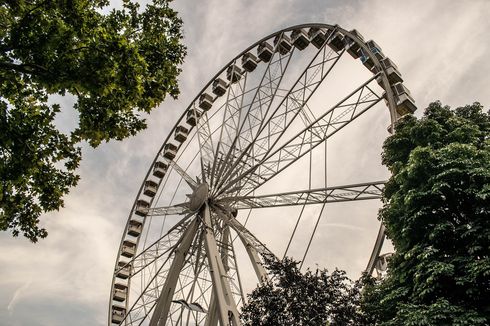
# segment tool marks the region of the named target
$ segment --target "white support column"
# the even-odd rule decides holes
[[[164,326],[167,320],[174,293],[179,276],[184,264],[186,256],[188,252],[197,231],[198,221],[196,217],[187,228],[182,236],[182,240],[179,246],[175,251],[175,256],[172,263],[156,306],[150,321],[150,326]]]
[[[205,325],[203,326],[216,326],[218,325],[219,317],[219,312],[217,308],[217,299],[213,288],[212,292],[210,302],[208,309],[208,312],[206,318]]]
[[[228,225],[225,225],[223,231],[221,241],[223,245],[223,248],[221,252],[222,261],[226,272],[230,269],[228,261],[229,257],[229,250],[225,248],[230,245],[230,229]],[[213,290],[211,297],[209,308],[208,310],[213,313],[208,313],[205,324],[205,326],[218,326],[218,320],[217,299],[215,294]],[[241,283],[239,276],[237,271],[238,282],[240,283],[240,291],[242,292]],[[243,301],[244,302],[243,294],[241,292]]]
[[[201,209],[200,214],[204,224],[205,230],[205,244],[209,267],[213,283],[213,293],[216,298],[216,303],[219,319],[221,326],[240,326],[242,325],[239,319],[239,313],[233,297],[227,274],[220,254],[217,245],[212,226],[210,210],[208,205],[206,202]],[[209,309],[209,313],[213,313],[213,310]],[[211,301],[211,306],[213,305]]]
[[[376,241],[367,266],[365,271],[366,271],[368,275],[372,275],[373,272],[375,267],[376,262],[382,249],[385,237],[385,228],[383,224],[381,224],[378,233]]]
[[[224,224],[223,229],[221,240],[222,246],[221,256],[225,270],[227,274],[230,269],[228,260],[229,258],[229,251],[227,247],[229,246],[230,230],[228,225]]]
[[[249,257],[253,267],[258,279],[261,284],[269,279],[266,271],[259,256],[257,251],[253,245],[239,232],[237,233],[245,248]]]
[[[240,231],[235,228],[236,232],[246,250],[258,279],[261,284],[265,281],[268,280],[268,276],[257,251],[255,247]],[[223,219],[228,226],[230,226],[230,221],[232,217],[225,215],[221,210],[217,210],[218,215]]]

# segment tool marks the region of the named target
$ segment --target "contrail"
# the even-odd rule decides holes
[[[21,295],[24,290],[25,290],[29,287],[32,282],[30,281],[29,281],[17,289],[14,293],[7,307],[7,309],[12,315],[13,310]]]

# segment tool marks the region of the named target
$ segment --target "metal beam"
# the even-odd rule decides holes
[[[252,196],[230,197],[220,199],[220,202],[232,205],[238,209],[262,208],[301,205],[317,204],[333,202],[341,202],[358,200],[379,199],[382,197],[382,191],[384,187],[385,181],[378,181],[373,182],[349,185],[337,186],[315,189],[266,195]]]
[[[211,219],[211,215],[208,203],[205,203],[199,213],[204,225],[205,238],[204,239],[210,272],[213,283],[213,290],[216,297],[217,307],[219,314],[219,319],[222,326],[240,326],[242,325],[239,318],[239,313],[235,302],[233,296],[226,271],[220,254],[218,250],[217,244],[213,230]]]
[[[172,299],[180,273],[184,265],[186,256],[188,252],[197,231],[198,224],[198,220],[196,217],[190,224],[182,236],[182,241],[178,248],[176,249],[174,258],[166,279],[162,290],[150,322],[149,326],[164,326],[166,323],[172,301]]]
[[[209,311],[206,317],[205,326],[218,326],[218,320],[219,312],[217,308],[217,298],[216,294],[212,291],[209,308]],[[230,269],[228,260],[229,258],[229,252],[225,247],[229,246],[230,232],[229,228],[226,224],[223,229],[222,237],[221,241],[223,244],[221,254],[224,267],[227,273]],[[243,297],[242,289],[240,283],[240,289],[242,297]],[[237,281],[240,282],[240,280]]]
[[[216,151],[213,159],[211,171],[210,169],[209,182],[210,187],[213,187],[217,165],[220,163],[218,159],[222,152],[221,149],[226,150],[225,147],[229,147],[233,140],[237,135],[240,122],[240,118],[242,110],[246,84],[248,74],[246,72],[243,77],[235,83],[230,82],[229,86],[227,89],[227,97],[224,106],[223,119],[219,139],[216,146]]]
[[[197,130],[199,146],[199,150],[201,155],[200,159],[202,176],[205,182],[208,181],[204,178],[206,177],[205,168],[209,169],[212,163],[214,154],[214,149],[211,130],[209,122],[208,112],[204,111],[200,117],[197,122]],[[198,111],[194,102],[194,106],[192,109],[196,112]]]
[[[244,237],[242,233],[237,233],[244,246],[246,250],[255,272],[259,282],[261,284],[267,281],[268,280],[268,276],[266,271],[255,247]]]
[[[257,240],[255,244],[247,237],[248,233],[254,238],[256,238],[249,232],[244,232],[245,228],[244,226],[239,225],[237,221],[228,213],[224,213],[221,208],[216,209],[217,214],[223,219],[225,223],[233,228],[237,234],[246,250],[259,282],[262,283],[267,280],[268,280],[268,276],[263,266],[263,263],[261,259],[255,246],[258,243],[261,248],[266,249],[261,252],[266,254],[270,254],[270,251],[261,243]]]
[[[385,236],[385,227],[381,222],[380,226],[375,244],[369,260],[368,264],[366,268],[366,271],[368,275],[372,275],[375,265],[381,251],[384,242]]]
[[[268,145],[268,149],[262,160],[246,171],[237,175],[225,185],[224,185],[218,194],[223,194],[228,189],[237,184],[246,191],[242,191],[242,193],[248,194],[281,172],[337,132],[382,100],[382,96],[373,92],[369,85],[375,81],[375,76],[373,76],[349,94],[300,132],[277,148]],[[260,175],[260,180],[255,177]]]
[[[157,216],[176,215],[180,215],[185,214],[190,212],[188,207],[188,203],[180,203],[171,206],[167,206],[150,208],[145,212],[147,212],[147,216]]]
[[[319,50],[306,68],[277,107],[267,119],[261,122],[258,130],[247,146],[242,152],[241,156],[223,176],[220,181],[217,188],[220,189],[236,174],[236,168],[245,154],[255,157],[257,161],[262,160],[272,145],[278,140],[293,121],[325,78],[330,72],[339,60],[344,51],[341,51],[339,55],[333,51],[327,51],[326,42]],[[258,140],[263,140],[260,145]],[[260,134],[264,137],[259,138]],[[300,103],[297,99],[301,99]]]
[[[170,160],[166,159],[167,162],[169,166],[173,168],[186,182],[191,188],[191,189],[195,190],[196,189],[198,185],[196,181],[181,167],[173,160]]]
[[[266,117],[271,107],[273,99],[275,98],[285,72],[289,64],[293,52],[289,52],[282,56],[278,51],[274,51],[273,57],[268,63],[259,85],[256,89],[251,103],[246,105],[244,118],[231,144],[230,144],[223,162],[218,162],[220,168],[216,170],[216,182],[221,181],[223,172],[229,170],[230,166],[237,162],[235,153],[242,153],[244,148],[248,146],[253,139],[255,130],[258,130]],[[214,182],[210,186],[214,188]]]
[[[219,317],[218,319],[219,314],[218,307],[217,298],[214,290],[213,288],[211,295],[211,297],[207,315],[206,318],[204,326],[216,326],[218,325]]]

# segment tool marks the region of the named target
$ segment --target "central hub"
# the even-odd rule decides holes
[[[207,183],[202,183],[200,184],[199,184],[190,197],[190,201],[189,206],[190,211],[194,212],[200,209],[205,202],[208,198],[209,192],[209,187]]]

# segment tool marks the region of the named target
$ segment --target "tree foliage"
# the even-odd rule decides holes
[[[344,271],[336,270],[330,274],[325,270],[308,271],[301,273],[297,262],[288,258],[278,261],[270,257],[266,257],[266,266],[272,279],[259,286],[248,297],[248,303],[243,307],[241,318],[245,325],[262,326],[289,325],[307,326],[320,325],[367,325],[367,319],[359,309],[360,299],[360,284],[351,282],[347,277]]]
[[[32,241],[47,235],[47,231],[38,225],[40,213],[58,209],[63,205],[63,196],[79,181],[75,172],[81,157],[79,142],[86,141],[94,148],[103,141],[121,140],[147,127],[140,113],[148,113],[168,95],[175,98],[179,93],[177,79],[186,49],[182,44],[181,20],[168,4],[169,0],[156,0],[141,9],[137,1],[124,0],[120,9],[108,9],[109,1],[101,0],[11,0],[0,1],[0,230],[12,230],[14,235],[22,233]],[[57,129],[55,118],[61,107],[49,100],[52,94],[70,94],[76,97],[74,108],[78,114],[78,126],[67,136]]]
[[[453,110],[437,101],[429,105],[421,119],[410,116],[405,117],[397,123],[394,134],[384,142],[383,162],[393,173],[384,190],[384,205],[380,212],[380,216],[394,245],[396,252],[389,262],[389,273],[382,282],[367,287],[365,299],[365,309],[374,315],[379,325],[490,325],[490,117],[478,102]]]

